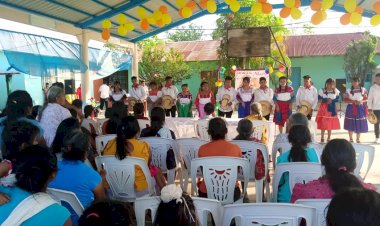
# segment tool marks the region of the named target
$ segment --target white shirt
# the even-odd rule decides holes
[[[161,96],[162,98],[162,92],[160,91],[158,91],[156,95],[151,95],[149,92],[148,96],[149,94],[148,98],[153,102],[156,102]]]
[[[233,102],[236,100],[236,90],[232,87],[231,87],[228,89],[227,90],[224,86],[219,88],[216,97],[216,101],[222,101],[223,96],[226,94],[230,96],[230,102],[234,103]],[[233,109],[231,105],[227,110],[219,108],[220,111],[223,112],[228,112],[233,111]]]
[[[111,94],[110,94],[112,97],[114,101],[120,101],[123,97],[124,95],[128,97],[128,95],[125,90],[121,90],[123,91],[115,92],[111,92]]]
[[[340,92],[339,90],[335,88],[334,93],[328,93],[326,94],[324,89],[320,89],[319,91],[319,95],[323,98],[329,98],[333,100],[337,98],[338,97]]]
[[[254,93],[254,100],[255,102],[266,101],[270,102],[273,105],[274,102],[273,101],[274,91],[270,88],[269,87],[264,90],[259,88],[260,89],[256,89]]]
[[[241,100],[244,102],[248,102],[252,100],[253,90],[254,92],[253,88],[249,88],[248,90],[244,90],[243,87],[239,87],[237,91],[237,95],[239,95]]]
[[[346,91],[346,95],[350,100],[357,101],[362,101],[367,94],[367,92],[365,88],[363,87],[361,87],[361,90],[357,89],[358,90],[354,89],[354,94],[351,93],[351,89],[347,89]]]
[[[162,96],[168,95],[170,96],[176,101],[178,93],[179,93],[177,87],[173,85],[171,86],[169,87],[171,88],[169,88],[165,86],[162,88],[161,93],[162,91]]]
[[[90,123],[94,128],[97,135],[101,134],[99,132],[99,128],[97,122],[95,122],[95,121],[90,118],[92,117],[88,117],[84,119],[83,120],[81,124],[81,128],[82,127],[86,128],[90,133],[91,131]]]
[[[52,144],[56,134],[57,129],[60,123],[64,120],[68,118],[73,117],[72,116],[69,110],[56,103],[49,103],[45,109],[43,110],[41,120],[40,118],[40,123],[42,128],[44,132],[44,138],[48,147],[51,147]]]
[[[299,88],[297,92],[296,99],[296,105],[299,106],[300,106],[301,101],[306,101],[310,103],[313,109],[315,109],[317,105],[318,101],[318,93],[317,89],[313,86],[312,85],[309,89],[304,87],[304,86],[299,87]]]
[[[368,107],[368,109],[375,110],[380,110],[380,86],[376,84],[375,84],[373,85],[372,85],[369,91],[368,99],[367,103]]]
[[[143,88],[146,94],[147,97],[149,93],[149,91],[148,86],[144,85],[145,86],[141,85]]]
[[[132,86],[130,92],[130,96],[142,101],[146,99],[147,95],[147,94],[142,86],[140,86],[140,85],[136,88]]]
[[[110,94],[110,89],[108,85],[104,84],[103,84],[99,87],[100,97],[100,98],[104,99],[109,98]]]

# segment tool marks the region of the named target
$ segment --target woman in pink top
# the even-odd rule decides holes
[[[351,188],[355,188],[373,190],[377,190],[374,185],[365,183],[359,180],[353,173],[353,172],[356,167],[356,153],[351,143],[344,139],[334,139],[327,143],[323,151],[321,158],[322,165],[325,167],[325,172],[326,174],[317,180],[310,181],[306,184],[302,184],[298,183],[294,186],[291,198],[292,203],[299,199],[328,199],[333,197],[337,193],[343,190]]]

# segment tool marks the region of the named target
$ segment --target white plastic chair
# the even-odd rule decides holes
[[[146,119],[138,119],[138,122],[140,129],[141,130],[150,126],[150,121]]]
[[[243,155],[242,157],[248,159],[250,163],[250,167],[251,171],[250,175],[250,181],[255,181],[256,189],[256,202],[262,202],[263,186],[264,182],[266,179],[268,175],[267,176],[268,168],[268,151],[266,145],[263,144],[250,141],[238,140],[234,140],[230,142],[236,145],[237,145],[241,148]],[[257,181],[255,177],[257,150],[261,151],[262,154],[264,159],[265,169],[265,175],[262,179],[258,180]]]
[[[146,195],[152,194],[153,192],[151,181],[151,175],[147,164],[144,159],[140,158],[131,157],[127,157],[122,160],[117,159],[115,156],[100,156],[95,158],[95,162],[99,170],[101,168],[101,164],[104,164],[104,169],[107,171],[106,178],[110,186],[112,192],[111,196],[115,199],[128,202],[133,202],[136,198],[135,190],[134,186],[135,178],[135,167],[138,166],[143,172],[147,182],[148,186],[149,193]]]
[[[84,210],[84,208],[83,206],[75,194],[75,193],[68,191],[52,188],[47,188],[47,192],[51,197],[62,205],[62,202],[65,202],[69,204],[78,216],[81,216]]]
[[[195,122],[195,134],[202,140],[210,141],[210,137],[208,133],[208,129],[209,119],[200,119],[196,121]]]
[[[272,158],[273,166],[275,169],[276,163],[278,150],[279,150],[280,154],[291,149],[291,144],[288,142],[283,142],[279,143],[274,143],[273,147],[272,148]],[[323,150],[323,145],[320,145],[322,144],[311,142],[313,143],[309,143],[308,146],[309,147],[313,148],[316,152],[318,157],[319,162],[321,162],[321,157]]]
[[[207,141],[194,138],[184,138],[182,139],[178,139],[174,142],[176,142],[180,152],[183,160],[184,166],[182,169],[182,172],[184,176],[182,181],[181,182],[181,186],[184,191],[187,191],[188,183],[190,176],[191,160],[198,157],[198,153],[199,147],[209,142],[207,142]]]
[[[107,120],[108,122],[109,118],[105,118],[103,119],[99,119],[96,121],[98,126],[98,129],[100,133],[98,134],[102,134],[103,132],[103,125]]]
[[[219,201],[215,200],[195,197],[192,198],[194,203],[196,211],[197,216],[200,222],[201,226],[207,226],[208,214],[209,213],[213,214],[212,215],[216,226],[217,225],[221,225],[221,222],[223,214],[223,207]],[[137,226],[145,226],[145,220],[146,210],[150,209],[151,213],[152,221],[155,219],[158,207],[161,201],[159,196],[155,196],[153,197],[147,197],[137,198],[134,203],[134,207],[135,211]]]
[[[273,178],[273,196],[272,198],[273,202],[277,202],[278,188],[281,177],[284,173],[289,172],[289,185],[291,193],[293,188],[296,183],[302,183],[304,184],[310,181],[315,180],[321,177],[323,172],[322,167],[319,163],[301,162],[293,162],[289,163],[282,163],[278,164],[275,170]]]
[[[274,203],[248,203],[246,204],[236,204],[228,205],[224,206],[223,220],[222,226],[230,226],[231,221],[234,217],[237,226],[260,225],[281,225],[298,226],[301,218],[305,219],[307,225],[312,225],[314,218],[316,210],[314,208],[301,205],[292,204]]]
[[[270,127],[268,123],[269,122],[257,120],[251,120],[251,121],[253,125],[253,132],[252,136],[256,139],[260,141],[262,140],[263,129],[265,128],[266,130],[266,136],[269,140],[270,134]]]
[[[331,200],[332,199],[300,199],[295,202],[297,204],[299,204],[312,207],[316,209],[316,215],[312,224],[314,226],[326,226],[326,216],[329,204],[330,204]]]
[[[206,157],[193,159],[191,162],[191,173],[192,187],[194,191],[198,194],[198,190],[196,185],[198,168],[202,167],[202,172],[204,180],[207,190],[207,197],[211,199],[215,199],[220,201],[223,205],[228,204],[234,203],[234,195],[235,183],[238,178],[238,167],[240,167],[243,173],[243,177],[244,185],[242,193],[242,197],[247,192],[247,187],[249,180],[251,171],[249,161],[243,158],[228,157],[224,156],[225,157]],[[241,198],[235,202],[242,203],[243,199],[241,196]]]
[[[173,184],[175,179],[175,173],[176,169],[180,169],[179,166],[179,162],[181,159],[181,157],[177,149],[178,149],[176,144],[174,140],[170,139],[163,138],[157,137],[143,137],[145,138],[140,138],[141,141],[145,141],[146,142],[150,145],[152,156],[152,164],[155,166],[159,167],[162,173],[167,173],[167,176],[168,184]],[[172,148],[174,152],[176,160],[176,163],[177,167],[173,169],[169,170],[168,171],[166,163],[167,153],[170,148]]]
[[[362,144],[352,143],[356,153],[356,167],[354,171],[354,174],[360,177],[361,177],[360,172],[363,167],[366,153],[367,153],[368,158],[367,163],[367,168],[363,177],[362,178],[364,181],[373,163],[374,159],[374,155],[375,149],[373,146]]]
[[[108,142],[109,141],[116,138],[117,135],[115,134],[109,134],[107,135],[102,135],[98,136],[95,138],[96,150],[98,154],[98,156],[101,156],[103,152],[104,148]]]

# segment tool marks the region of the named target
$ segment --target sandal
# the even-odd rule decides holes
[[[319,142],[324,143],[324,138],[321,138],[321,141]]]
[[[353,139],[350,139],[350,142],[353,143],[354,142]]]
[[[360,140],[356,140],[356,143],[361,143]]]

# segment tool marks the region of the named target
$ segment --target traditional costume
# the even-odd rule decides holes
[[[375,84],[373,85],[372,85],[369,91],[368,99],[367,103],[368,107],[368,109],[372,110],[374,114],[375,114],[377,118],[377,122],[374,125],[374,129],[376,138],[376,142],[378,142],[379,141],[380,133],[379,125],[380,121],[380,85]]]
[[[296,97],[296,103],[298,107],[301,107],[302,103],[300,102],[304,101],[308,102],[311,105],[312,109],[307,109],[311,111],[310,112],[307,116],[309,120],[311,119],[312,115],[312,110],[315,109],[316,109],[318,102],[318,92],[316,88],[313,86],[311,85],[307,87],[302,86],[298,89]]]
[[[274,121],[276,125],[283,127],[285,123],[291,114],[291,110],[290,109],[292,97],[293,88],[290,86],[286,86],[283,88],[284,87],[276,88],[275,91],[274,98],[275,104],[276,102],[279,107],[280,108],[275,110],[274,117],[273,121]]]
[[[335,88],[333,91],[326,91],[325,89],[321,89],[319,92],[319,96],[322,100],[322,101],[319,108],[317,116],[316,115],[317,128],[321,130],[338,130],[340,129],[340,125],[336,109],[336,104],[339,100],[339,90]],[[328,104],[328,99],[332,99],[332,103]]]
[[[186,93],[182,92],[178,94],[177,99],[177,103],[178,117],[193,117],[191,107],[192,109],[192,94],[189,92]]]
[[[345,96],[345,101],[349,102],[346,109],[344,124],[344,129],[350,131],[357,133],[364,133],[368,132],[368,126],[366,116],[367,118],[368,112],[366,104],[362,103],[362,102],[367,100],[367,93],[366,89],[363,87],[359,89],[347,89]],[[360,101],[361,103],[360,104],[356,104],[351,101]]]
[[[236,100],[236,90],[232,87],[228,87],[224,86],[219,88],[216,97],[216,101],[217,101],[221,103],[219,108],[218,110],[218,114],[221,118],[222,117],[226,116],[226,118],[231,118],[233,111],[233,102]],[[229,104],[231,104],[232,102],[232,105]]]
[[[172,85],[166,85],[162,88],[161,93],[162,91],[162,96],[166,96],[166,95],[171,97],[173,101],[172,102],[172,107],[170,109],[166,109],[165,111],[167,116],[175,117],[176,109],[176,104],[175,106],[177,96],[178,94],[178,90],[176,86]]]
[[[261,101],[269,102],[272,107],[274,103],[273,100],[274,92],[271,88],[267,87],[261,88],[260,86],[260,88],[255,90],[254,95],[254,101],[257,102],[263,102]],[[270,116],[270,112],[269,114],[263,116],[267,119],[265,120],[269,120]]]
[[[148,108],[149,116],[151,111],[154,107],[156,107],[160,106],[160,99],[162,96],[162,92],[158,90],[155,91],[151,90],[148,95],[147,100],[148,104]]]
[[[243,89],[245,88],[241,87],[239,89],[238,87],[236,98],[239,102],[238,109],[238,116],[239,118],[243,118],[249,115],[250,115],[250,108],[251,102],[253,102],[254,101],[253,88],[249,87],[248,91]],[[245,105],[244,108],[242,103],[242,101]]]
[[[198,115],[200,119],[206,116],[206,114],[204,110],[204,106],[208,103],[212,103],[215,104],[215,99],[211,91],[209,91],[208,94],[202,94],[202,92],[198,92],[197,96],[195,100],[195,104],[198,112]]]

